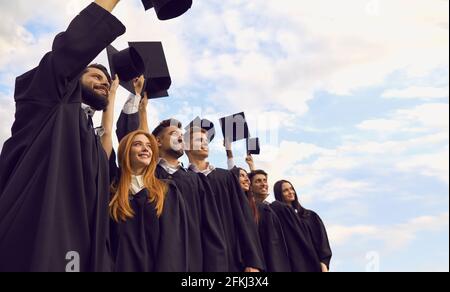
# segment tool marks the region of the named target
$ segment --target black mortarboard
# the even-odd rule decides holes
[[[212,142],[215,137],[216,134],[215,127],[214,123],[207,119],[201,119],[200,117],[196,117],[193,121],[188,124],[185,129],[188,134],[190,130],[190,129],[194,127],[201,128],[207,131],[208,132],[208,136],[209,142]]]
[[[152,99],[169,96],[167,90],[171,87],[172,82],[163,47],[161,42],[130,42],[129,45],[137,50],[143,59],[145,66],[145,70],[144,74],[145,80],[145,86],[144,90],[147,92],[149,99]],[[134,93],[133,85],[131,82],[131,92]]]
[[[143,74],[145,70],[144,62],[137,50],[131,47],[130,47],[120,52],[111,45],[107,47],[107,53],[112,77],[114,78],[117,73],[120,79],[120,84],[125,87],[126,83],[131,81],[135,78]]]
[[[221,128],[225,139],[230,143],[249,138],[250,136],[248,127],[244,113],[239,113],[234,115],[220,119]]]
[[[183,14],[192,7],[192,0],[141,0],[146,10],[148,10],[154,7],[159,20],[167,20],[175,18]]]
[[[260,150],[260,143],[259,138],[250,138],[248,139],[247,140],[247,153],[250,155],[259,155],[261,151]]]

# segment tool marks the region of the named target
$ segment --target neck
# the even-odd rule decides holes
[[[143,175],[145,171],[145,168],[140,168],[142,169],[132,169],[132,175],[139,176]]]
[[[209,164],[206,159],[203,159],[194,157],[190,157],[189,159],[190,163],[194,165],[201,171],[203,171],[207,169]]]
[[[265,194],[256,194],[255,192],[255,198],[258,203],[263,203],[266,199],[269,196]]]
[[[173,157],[164,153],[163,153],[159,156],[163,159],[171,166],[175,167],[176,166],[180,163],[179,162],[178,158]]]

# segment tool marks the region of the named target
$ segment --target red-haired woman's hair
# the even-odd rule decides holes
[[[150,165],[148,166],[143,175],[143,182],[149,193],[149,202],[156,205],[157,216],[160,217],[163,211],[165,198],[168,190],[167,184],[156,178],[155,173],[159,156],[159,152],[156,140],[154,136],[144,131],[139,130],[131,133],[124,137],[120,143],[118,153],[119,164],[121,171],[119,182],[113,187],[113,197],[110,203],[110,216],[117,222],[120,220],[125,221],[130,218],[134,218],[134,212],[130,205],[130,190],[132,174],[130,158],[130,154],[133,142],[136,136],[143,135],[149,139],[151,145],[152,157]]]
[[[244,192],[248,199],[250,208],[253,214],[253,218],[256,224],[259,224],[260,219],[260,215],[258,210],[255,197],[250,186],[250,190],[246,192]],[[247,171],[245,169],[237,167],[234,167],[231,171],[237,178],[239,181],[240,177],[240,172],[242,171],[246,173],[248,175]]]

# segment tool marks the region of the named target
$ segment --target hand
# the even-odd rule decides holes
[[[232,151],[232,143],[230,143],[228,139],[225,139],[223,143],[224,146],[227,151]]]
[[[250,166],[254,166],[254,160],[252,155],[250,153],[246,158],[245,162],[246,160],[246,163]]]
[[[142,74],[139,78],[135,78],[133,81],[133,85],[135,90],[136,95],[141,95],[144,87],[145,81],[145,79],[143,75]]]
[[[144,96],[144,98],[143,96],[140,102],[139,109],[139,111],[146,111],[148,104],[148,95],[145,91]]]
[[[110,91],[110,97],[111,95],[116,93],[118,88],[120,84],[120,80],[117,74],[116,74],[114,79],[110,87],[109,93]]]
[[[254,268],[248,267],[247,267],[244,272],[247,273],[258,273],[261,271],[259,270]]]

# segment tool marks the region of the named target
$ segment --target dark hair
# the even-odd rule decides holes
[[[253,178],[257,175],[264,175],[267,179],[268,175],[264,170],[254,170],[256,171],[252,171],[249,175],[250,182],[253,183]]]
[[[249,202],[250,208],[251,209],[253,214],[254,220],[257,223],[255,224],[259,224],[260,219],[260,215],[256,204],[256,200],[251,188],[250,189],[248,192],[244,192],[247,197]],[[243,171],[248,174],[248,173],[245,169],[237,167],[235,167],[230,171],[239,179],[240,177],[240,171]]]
[[[112,79],[111,76],[106,67],[100,64],[92,64],[88,66],[83,73],[83,74],[87,72],[89,68],[92,68],[97,69],[103,72],[107,78],[107,79],[110,84],[112,83]]]
[[[285,203],[283,196],[283,192],[282,187],[284,183],[288,183],[289,184],[294,188],[295,196],[295,200],[292,204],[292,207],[296,210],[298,214],[302,217],[306,215],[306,211],[302,206],[299,201],[297,193],[292,183],[288,181],[284,180],[280,180],[282,181],[278,181],[274,186],[274,189],[275,199],[280,202]]]
[[[158,137],[163,131],[163,130],[172,126],[177,126],[177,128],[182,129],[182,123],[175,119],[168,119],[163,121],[153,130],[152,134],[156,137]]]

